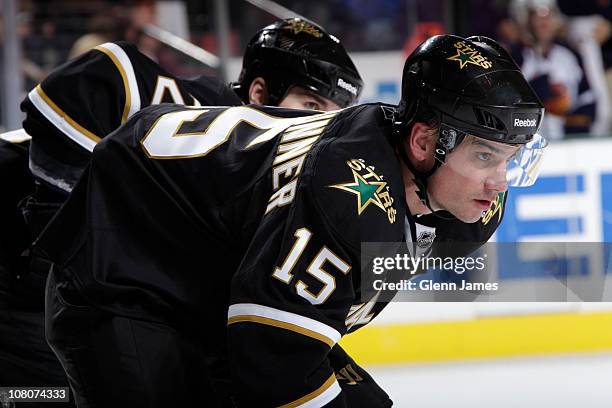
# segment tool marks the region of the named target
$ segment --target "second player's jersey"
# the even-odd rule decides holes
[[[152,104],[173,103],[195,106],[206,105],[219,105],[232,106],[241,104],[240,99],[224,84],[215,78],[201,77],[192,80],[174,77],[127,42],[116,42],[103,44],[55,69],[45,80],[29,93],[21,105],[26,115],[23,127],[33,138],[30,153],[30,166],[34,176],[64,191],[70,191],[89,159],[90,153],[96,143],[124,123],[137,111]]]
[[[117,314],[185,326],[206,332],[210,343],[223,345],[229,318],[230,354],[239,372],[250,377],[239,388],[251,393],[262,406],[286,404],[324,386],[324,398],[336,398],[338,386],[325,356],[342,335],[370,321],[384,306],[360,297],[360,243],[404,240],[404,191],[399,164],[388,139],[391,125],[379,106],[361,106],[331,113],[302,112],[270,108],[237,107],[226,109],[159,105],[142,110],[95,148],[90,165],[65,204],[40,239],[39,246],[46,250],[63,274],[63,278],[93,304]],[[269,344],[278,343],[304,351],[287,359],[287,366],[254,380],[247,359],[266,357]],[[283,389],[269,389],[281,381],[286,382]],[[286,375],[285,370],[296,370],[293,377]]]

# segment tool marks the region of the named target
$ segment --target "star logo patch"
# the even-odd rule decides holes
[[[390,193],[390,189],[387,182],[383,181],[384,177],[376,173],[374,166],[368,166],[363,159],[353,159],[346,162],[352,173],[353,181],[327,186],[329,187],[345,191],[354,195],[357,205],[357,214],[361,215],[368,207],[372,206],[380,209],[387,215],[387,219],[391,224],[395,222],[395,218],[397,211],[393,206],[394,199]]]
[[[447,60],[460,62],[458,63],[461,70],[468,64],[472,64],[486,69],[490,68],[492,64],[487,58],[482,56],[480,52],[470,46],[461,41],[454,44],[457,53],[447,58]]]
[[[464,52],[460,50],[457,50],[457,54],[447,58],[448,60],[457,61],[458,61],[460,65],[460,69],[464,68],[466,64],[470,63],[475,65],[479,65],[478,63],[472,60],[472,58],[475,54],[476,52],[475,51],[468,53]]]
[[[356,195],[359,216],[370,204],[374,204],[385,212],[384,206],[380,198],[377,194],[381,192],[387,184],[386,182],[376,181],[367,182],[358,172],[351,168],[354,178],[354,182],[334,185],[330,186],[336,188],[349,192]]]
[[[308,33],[316,38],[321,38],[323,35],[315,26],[306,21],[300,20],[290,20],[283,28],[291,31],[295,34],[302,32]]]

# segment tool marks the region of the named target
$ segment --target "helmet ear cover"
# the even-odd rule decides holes
[[[417,112],[419,103],[418,97],[412,98],[402,98],[398,106],[397,112],[397,116],[403,123],[409,123],[413,121]],[[404,73],[402,80],[403,93],[410,95],[420,95],[417,89],[419,81],[416,64],[414,67]]]

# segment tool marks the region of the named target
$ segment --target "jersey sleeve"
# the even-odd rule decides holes
[[[22,126],[32,137],[31,162],[34,175],[65,191],[69,191],[76,181],[85,166],[94,147],[100,140],[127,119],[128,115],[140,107],[132,103],[138,96],[138,90],[131,88],[130,79],[134,80],[134,73],[126,53],[120,46],[114,43],[106,43],[57,68],[41,83],[32,90],[21,104],[21,109],[27,114]]]
[[[32,169],[35,175],[64,190],[69,190],[76,181],[87,161],[93,148],[101,139],[127,120],[127,118],[140,109],[139,93],[133,64],[126,50],[131,46],[121,43],[105,43],[57,68],[42,82],[29,93],[22,103],[21,108],[27,115],[23,123],[25,131],[32,136],[31,157]]]
[[[338,343],[331,350],[328,356],[330,363],[343,394],[345,400],[348,407],[390,407],[394,404],[387,394],[364,369],[357,364]]]
[[[334,367],[330,360],[330,352],[347,330],[347,322],[352,306],[359,302],[360,282],[360,242],[394,238],[401,241],[402,232],[397,223],[391,223],[379,195],[386,191],[386,183],[364,178],[367,168],[350,161],[360,159],[361,155],[343,147],[326,148],[334,144],[323,141],[319,150],[310,156],[297,185],[294,199],[290,204],[272,209],[266,214],[232,283],[232,295],[228,315],[229,359],[242,404],[255,401],[257,406],[347,406],[349,392],[339,384]],[[363,193],[373,195],[381,206],[369,204],[363,209],[361,198],[341,187],[355,184],[354,170],[346,162],[350,162],[368,186],[363,186]],[[388,397],[384,393],[375,404],[350,406],[387,406]]]

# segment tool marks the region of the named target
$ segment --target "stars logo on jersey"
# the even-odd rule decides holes
[[[371,205],[380,209],[386,214],[389,222],[394,224],[397,211],[393,206],[394,199],[390,194],[390,190],[382,175],[379,175],[374,172],[375,166],[368,166],[363,159],[353,159],[346,162],[352,173],[354,181],[328,186],[339,189],[355,195],[357,204],[357,212],[359,216]]]
[[[294,19],[287,23],[283,28],[291,31],[295,34],[302,32],[304,32],[313,36],[316,38],[321,38],[323,34],[314,26],[306,21],[298,20]]]
[[[476,50],[462,41],[459,41],[454,44],[455,49],[456,47],[457,54],[451,56],[446,59],[459,62],[460,69],[463,69],[467,64],[471,64],[479,66],[486,69],[491,68],[492,64],[486,57],[484,57]]]
[[[363,377],[360,376],[352,366],[351,364],[347,364],[346,366],[335,373],[336,379],[340,381],[344,381],[346,385],[356,385],[363,381]]]
[[[340,184],[332,186],[349,192],[355,194],[357,197],[358,212],[359,216],[371,203],[384,210],[383,204],[378,194],[383,190],[387,183],[374,181],[368,182],[356,171],[352,170],[355,182],[351,183]]]
[[[498,223],[500,223],[503,212],[503,207],[505,192],[499,192],[495,200],[492,202],[490,207],[482,217],[482,223],[486,226],[495,215],[498,214]]]

